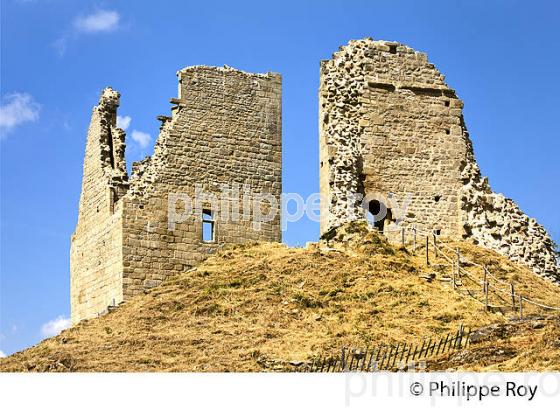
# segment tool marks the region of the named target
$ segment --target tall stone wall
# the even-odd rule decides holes
[[[173,100],[174,106],[170,117],[161,117],[162,126],[152,157],[137,165],[131,177],[131,188],[125,199],[124,226],[124,274],[125,296],[141,292],[146,288],[156,286],[167,277],[189,269],[225,243],[241,243],[249,241],[280,241],[281,149],[281,77],[276,74],[251,74],[229,68],[218,68],[198,66],[179,70],[179,97]],[[169,195],[185,194],[194,199],[197,185],[209,197],[200,205],[212,210],[215,223],[215,242],[203,242],[201,216],[200,212],[172,229],[168,229],[168,215]],[[242,211],[242,201],[251,202],[258,194],[269,194],[276,199],[274,220],[261,223],[260,229],[254,228],[252,212],[235,220],[226,213],[236,207]],[[211,195],[221,198],[224,187],[239,190],[239,198],[232,194],[226,205],[213,203]],[[184,205],[180,202],[176,205],[180,208]]]
[[[82,187],[79,208],[78,221],[75,232],[71,239],[71,297],[72,319],[74,323],[91,316],[93,312],[101,312],[110,305],[122,301],[122,204],[117,201],[126,191],[128,185],[124,155],[124,131],[116,127],[116,111],[119,104],[119,94],[110,88],[103,90],[98,106],[94,107],[88,133],[84,161]]]
[[[320,183],[322,196],[321,233],[349,221],[368,217],[370,201],[378,201],[389,210],[382,229],[395,240],[401,228],[413,225],[423,231],[436,231],[445,236],[469,238],[531,267],[536,273],[555,280],[559,277],[552,241],[542,227],[522,213],[512,201],[492,192],[486,180],[480,176],[462,113],[463,104],[454,91],[445,84],[443,75],[427,60],[427,56],[399,43],[366,39],[351,42],[334,53],[332,59],[321,62],[321,77],[319,94],[320,114]]]
[[[119,102],[119,94],[106,88],[93,112],[87,143],[78,224],[72,239],[71,260],[71,302],[73,323],[97,315],[112,305],[159,284],[166,278],[189,269],[225,243],[241,243],[249,241],[280,241],[281,151],[281,77],[277,74],[253,74],[227,68],[197,66],[179,70],[179,96],[172,99],[171,116],[160,116],[161,130],[152,156],[134,164],[129,181],[124,160],[124,131],[116,127],[116,112]],[[202,209],[211,210],[214,223],[214,238],[204,242],[202,232]],[[255,224],[254,203],[260,201],[260,214],[266,216],[262,222]],[[185,211],[184,197],[192,199],[192,213]],[[185,216],[171,225],[170,212]],[[194,200],[197,196],[201,199],[198,209]],[[274,218],[267,218],[270,212],[274,213]]]

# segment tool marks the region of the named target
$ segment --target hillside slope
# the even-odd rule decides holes
[[[342,242],[315,244],[304,249],[269,243],[251,244],[227,248],[214,255],[197,268],[123,304],[107,315],[81,323],[33,347],[0,360],[0,371],[270,371],[282,369],[276,363],[311,359],[314,355],[338,352],[342,346],[367,346],[407,341],[415,342],[425,337],[436,337],[456,329],[460,324],[477,329],[491,324],[516,328],[496,336],[489,336],[479,344],[429,365],[432,369],[521,370],[560,370],[560,326],[557,320],[542,320],[538,326],[526,321],[516,326],[508,324],[514,312],[487,312],[477,300],[453,288],[450,282],[437,280],[446,273],[443,264],[427,266],[421,249],[413,256],[410,251],[389,245],[378,233],[360,230],[341,231]],[[484,250],[468,243],[458,243],[463,255],[490,264],[494,273],[504,279],[514,281],[527,297],[551,305],[559,305],[560,289],[491,251]],[[505,357],[494,350],[505,344],[511,347]],[[421,276],[440,270],[435,280],[428,281]]]

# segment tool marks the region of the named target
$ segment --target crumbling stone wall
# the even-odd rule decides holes
[[[103,90],[98,106],[94,107],[88,132],[77,226],[71,240],[71,296],[72,316],[74,323],[82,318],[91,316],[91,312],[100,312],[112,304],[122,301],[122,205],[117,199],[126,192],[128,185],[124,153],[124,131],[116,127],[116,113],[119,102],[119,94],[110,88]]]
[[[170,117],[159,117],[162,121],[161,131],[151,158],[135,165],[131,178],[131,188],[125,199],[126,208],[124,224],[124,262],[123,281],[125,285],[125,297],[141,292],[146,288],[156,286],[167,277],[191,268],[224,243],[241,243],[249,241],[280,241],[281,149],[281,80],[278,74],[251,74],[229,68],[215,68],[199,66],[179,70],[179,97],[173,100],[174,106]],[[237,221],[222,213],[222,206],[211,206],[211,201],[204,201],[204,207],[213,209],[216,225],[214,242],[202,242],[202,226],[200,220],[177,224],[173,230],[168,229],[168,194],[181,193],[194,198],[197,183],[205,193],[221,197],[223,187],[239,187],[241,195],[247,186],[244,198],[232,199],[224,209],[232,209],[233,202],[252,201],[257,194],[271,194],[277,199],[275,219],[262,223],[259,230],[254,229],[252,213]]]
[[[544,228],[534,219],[524,214],[513,200],[505,197],[501,194],[492,192],[487,178],[481,176],[480,170],[474,159],[472,148],[468,152],[468,159],[462,171],[462,176],[464,183],[461,193],[461,220],[464,230],[464,236],[470,238],[476,243],[507,256],[512,260],[530,266],[534,272],[554,282],[560,283],[560,270],[558,266],[555,251],[555,244]]]
[[[225,243],[241,243],[255,240],[280,242],[281,148],[281,77],[277,74],[252,74],[229,68],[194,66],[179,71],[179,96],[172,99],[171,116],[160,116],[161,128],[152,156],[134,164],[129,181],[124,166],[124,132],[116,127],[116,109],[118,105],[118,94],[109,89],[104,91],[92,117],[84,164],[84,179],[78,224],[72,243],[71,257],[72,295],[72,322],[97,315],[111,305],[159,284],[168,277],[189,269]],[[209,242],[202,241],[202,215],[196,214],[170,228],[169,217],[170,196],[186,195],[194,200],[197,186],[204,195],[202,207],[211,210],[215,221],[214,240]],[[243,214],[245,207],[264,194],[276,200],[261,205],[261,214],[276,213],[273,219],[263,221],[255,230],[253,208]],[[231,189],[225,204],[220,202],[225,188]],[[184,209],[182,200],[172,205]],[[241,214],[238,218],[231,215],[238,208]]]
[[[402,227],[416,226],[419,231],[436,231],[445,236],[469,238],[531,267],[536,273],[555,280],[559,277],[552,241],[542,227],[522,213],[512,201],[492,192],[486,180],[481,177],[473,155],[472,146],[462,113],[463,103],[445,83],[443,75],[427,60],[427,56],[399,43],[365,39],[351,42],[332,55],[332,60],[322,61],[319,96],[320,110],[320,180],[322,198],[321,211],[321,233],[350,221],[368,218],[368,202],[374,198],[390,209],[382,227],[389,238],[396,239]]]

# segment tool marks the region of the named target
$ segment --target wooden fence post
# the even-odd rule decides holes
[[[426,263],[428,267],[430,265],[429,256],[429,237],[430,236],[426,235]]]
[[[460,252],[458,248],[456,248],[457,262],[457,277],[460,278]]]
[[[422,354],[425,344],[425,343],[426,342],[424,338],[419,354],[418,357],[419,360],[421,358]]]
[[[374,349],[376,348],[372,349],[370,356],[370,358],[368,362],[368,364],[366,368],[366,371],[369,371],[371,369],[371,365],[373,360],[374,354],[376,349]]]
[[[380,370],[381,371],[385,362],[385,360],[389,355],[389,358],[393,347],[394,346],[386,347],[386,351],[385,351],[384,355],[382,355],[378,370]]]
[[[446,352],[445,351],[445,347],[446,348],[450,333],[449,335],[449,332],[446,336],[446,338],[444,342],[442,353]]]
[[[441,339],[440,337],[439,343],[437,347],[436,355],[439,354],[440,349],[443,341],[443,336]]]
[[[379,361],[380,353],[384,347],[382,343],[381,345],[377,352],[375,361],[374,365],[375,365],[376,370],[380,370],[379,367]]]
[[[459,340],[458,343],[458,348],[460,351],[462,343],[464,334],[464,327],[462,323],[460,326]]]
[[[412,350],[413,344],[411,343],[408,349],[405,361],[406,365],[408,365],[410,356],[412,352]]]
[[[354,349],[352,348],[350,348],[351,359],[350,360],[349,367],[349,371],[352,371],[352,369],[354,361],[355,356],[354,353]]]
[[[485,309],[488,310],[488,294],[489,286],[488,281],[485,281],[484,285],[485,303]]]
[[[435,232],[432,232],[433,238],[434,252],[436,259],[438,256],[438,254],[437,241]]]
[[[455,264],[452,260],[451,264],[453,277],[453,287],[455,290],[456,286],[456,271]]]
[[[486,290],[487,276],[487,268],[485,264],[483,267],[484,274],[483,285],[483,292],[487,291]]]
[[[459,341],[459,339],[461,332],[461,327],[460,327],[457,332],[455,336],[455,339],[453,345],[453,349],[457,349],[457,345]]]
[[[512,303],[512,307],[515,311],[515,299],[514,284],[512,283],[510,283],[510,287]]]
[[[393,361],[391,365],[391,368],[394,368],[398,355],[400,343],[398,343],[396,349],[394,353]]]
[[[402,348],[400,359],[399,361],[402,363],[403,359],[407,344],[406,345],[406,341],[403,345],[403,350]]]
[[[412,358],[413,363],[415,360],[416,355],[418,347],[416,344],[415,348]]]
[[[405,227],[401,228],[401,237],[402,247],[405,247],[405,228],[403,228]]]
[[[367,358],[368,348],[367,346],[365,352],[363,359],[360,371],[363,371],[364,370],[364,366]]]
[[[429,349],[431,345],[431,337],[428,342],[428,345],[427,345],[424,357],[426,358],[428,354]]]
[[[523,296],[521,295],[519,295],[519,313],[520,319],[523,319]]]
[[[395,346],[393,345],[391,348],[387,357],[387,362],[385,363],[387,371],[388,370],[390,369],[390,362],[392,355],[393,355]]]

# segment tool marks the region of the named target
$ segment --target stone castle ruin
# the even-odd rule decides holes
[[[210,196],[194,219],[168,227],[169,196],[178,194],[194,197],[197,185],[207,194],[221,194],[225,185],[239,184],[245,189],[243,200],[251,200],[250,195],[268,194],[276,198],[279,207],[281,190],[281,77],[277,74],[251,74],[229,68],[217,68],[194,66],[179,71],[179,96],[172,99],[171,116],[160,116],[161,128],[152,156],[134,164],[129,178],[125,163],[125,132],[115,125],[120,94],[110,88],[104,89],[98,105],[94,107],[87,139],[78,222],[71,244],[71,306],[73,323],[95,316],[107,308],[160,283],[168,277],[188,270],[224,243],[241,243],[249,241],[281,241],[279,209],[274,219],[262,223],[259,230],[255,230],[250,218],[221,218],[220,211]]]
[[[482,177],[474,157],[472,145],[462,114],[463,103],[445,83],[443,75],[427,60],[427,56],[399,43],[365,39],[351,42],[321,64],[319,100],[320,108],[320,189],[324,199],[321,210],[321,233],[346,222],[367,218],[369,214],[376,216],[374,223],[390,238],[400,234],[401,228],[414,227],[419,231],[434,232],[448,237],[470,239],[480,245],[494,250],[517,262],[530,266],[536,274],[558,282],[560,278],[553,241],[541,225],[523,213],[513,201],[492,191],[486,178]]]
[[[87,138],[78,221],[71,245],[71,306],[73,323],[95,316],[130,297],[160,284],[164,279],[190,269],[223,244],[256,241],[280,241],[281,153],[281,77],[277,74],[252,74],[228,68],[196,66],[179,70],[179,98],[172,98],[171,116],[160,116],[160,132],[152,156],[133,164],[131,175],[127,173],[125,158],[125,132],[116,125],[120,94],[106,87],[93,111]],[[552,240],[536,221],[523,214],[513,201],[491,191],[487,180],[481,176],[463,118],[461,101],[425,55],[399,43],[365,39],[351,42],[321,64],[320,93],[320,153],[321,233],[351,221],[382,215],[374,224],[390,238],[395,235],[395,227],[412,226],[449,237],[467,238],[530,266],[537,274],[556,281],[560,278]],[[211,196],[223,194],[223,186],[244,186],[244,197],[229,196],[230,207],[238,208],[248,200],[264,193],[276,199],[270,205],[274,217],[261,223],[256,230],[251,213],[242,218],[222,218],[223,209]],[[178,219],[170,226],[169,216],[182,206],[181,197],[197,197],[197,188],[209,195],[188,219]]]

